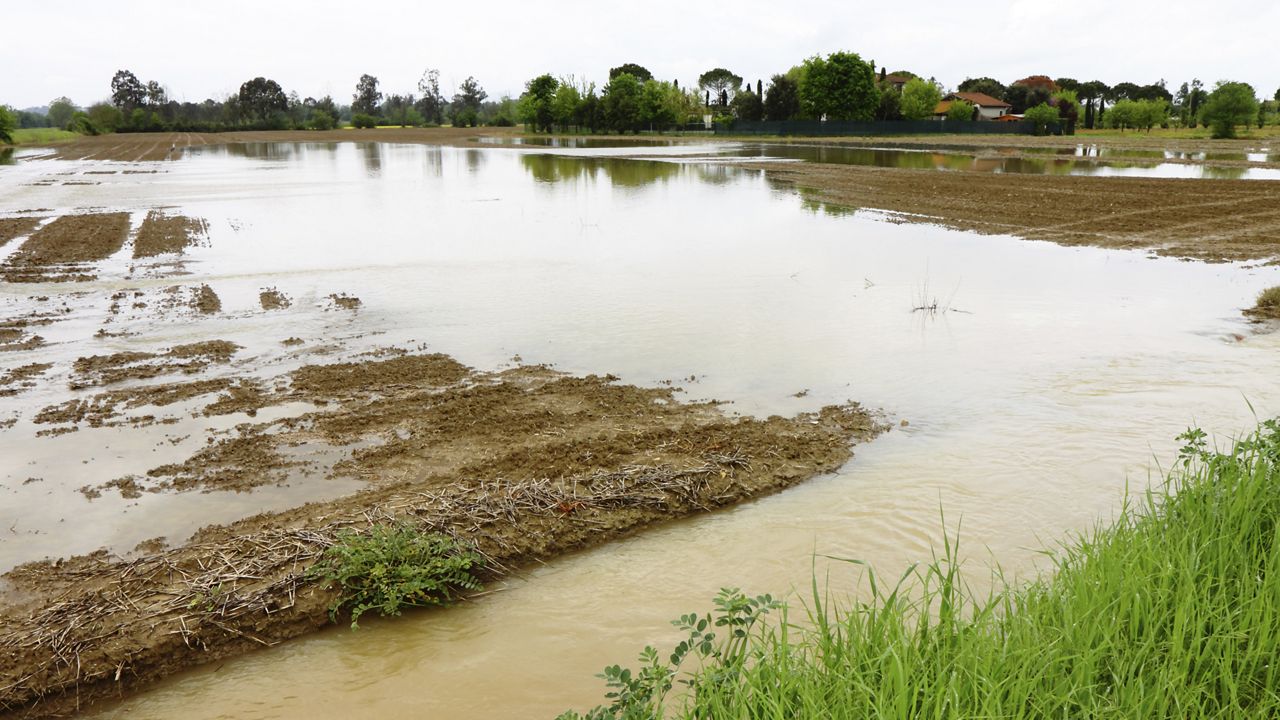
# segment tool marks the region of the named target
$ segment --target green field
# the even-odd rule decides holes
[[[52,128],[23,128],[14,130],[12,134],[14,145],[36,145],[69,141],[80,137],[78,133]]]

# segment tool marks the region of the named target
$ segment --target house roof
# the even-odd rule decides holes
[[[910,77],[912,76],[897,74],[889,74],[884,78],[883,82],[886,82],[896,84],[904,84],[914,78]]]
[[[953,103],[951,100],[943,100],[938,103],[933,112],[934,115],[939,115],[946,114]]]
[[[974,92],[956,92],[947,96],[947,100],[961,99],[980,107],[1012,107],[1010,104],[990,96],[984,93]]]

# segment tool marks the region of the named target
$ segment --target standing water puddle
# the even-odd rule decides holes
[[[788,414],[853,399],[910,423],[870,443],[840,472],[728,511],[680,522],[528,570],[498,586],[502,591],[457,607],[330,631],[180,676],[98,715],[135,718],[423,716],[544,717],[601,700],[600,667],[630,660],[646,642],[666,647],[675,639],[667,620],[706,607],[722,585],[775,593],[809,585],[815,553],[866,559],[889,574],[928,555],[941,536],[941,509],[978,568],[992,556],[1012,572],[1029,573],[1038,549],[1113,513],[1127,484],[1142,488],[1156,459],[1170,460],[1176,434],[1192,423],[1223,434],[1253,425],[1248,400],[1262,417],[1280,414],[1280,335],[1254,335],[1238,313],[1264,287],[1280,283],[1280,269],[1177,262],[1130,252],[1058,246],[881,221],[871,214],[810,207],[757,172],[730,166],[415,146],[347,145],[210,146],[152,175],[93,175],[100,184],[70,188],[27,184],[29,174],[110,169],[107,163],[28,162],[0,173],[0,214],[30,207],[140,208],[160,202],[209,221],[209,246],[190,251],[182,284],[208,283],[222,298],[223,314],[193,321],[118,320],[116,328],[141,334],[95,340],[89,299],[67,298],[71,318],[41,353],[59,364],[91,353],[163,347],[195,337],[219,337],[241,344],[255,366],[274,373],[302,362],[277,349],[286,336],[331,337],[352,349],[419,342],[481,368],[496,368],[514,356],[575,373],[609,373],[640,385],[674,380],[690,397],[725,399],[737,413]],[[117,469],[53,457],[46,440],[97,443],[88,429],[64,438],[34,439],[29,413],[65,394],[51,383],[0,404],[24,419],[0,435],[4,526],[24,524],[2,542],[6,564],[152,536],[261,510],[271,493],[158,495],[110,506],[89,502],[70,488],[114,478]],[[288,312],[264,313],[255,308],[257,289],[270,285],[296,301]],[[28,309],[40,288],[0,286],[9,313]],[[112,257],[85,290],[121,282],[130,260]],[[322,298],[336,291],[361,297],[359,312],[326,311]],[[849,586],[848,566],[832,564],[833,587]],[[22,487],[31,462],[40,466],[45,483]],[[138,449],[164,436],[156,429],[136,431]],[[30,361],[20,351],[0,360],[6,368]]]

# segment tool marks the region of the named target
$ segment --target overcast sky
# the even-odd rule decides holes
[[[425,67],[439,68],[445,95],[470,74],[494,97],[519,94],[526,79],[544,72],[585,77],[602,85],[611,66],[637,61],[659,77],[693,85],[701,72],[721,65],[751,81],[783,71],[810,55],[848,49],[882,65],[934,77],[950,89],[969,76],[991,76],[1005,83],[1032,74],[1144,84],[1165,78],[1171,92],[1190,78],[1244,80],[1269,99],[1280,85],[1280,61],[1277,57],[1280,3],[1271,0],[964,0],[957,2],[809,2],[804,0],[639,2],[493,0],[419,3],[398,0],[289,2],[281,0],[203,2],[120,0],[110,2],[5,2],[2,12],[6,28],[0,47],[0,103],[21,107],[41,105],[62,94],[83,105],[108,97],[110,79],[117,69],[131,69],[142,81],[158,80],[175,99],[194,101],[231,94],[246,80],[262,74],[304,97],[330,94],[340,103],[348,103],[361,73],[377,75],[384,93],[412,93]]]

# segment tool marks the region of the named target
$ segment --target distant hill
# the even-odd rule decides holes
[[[34,106],[21,109],[21,111],[39,115],[47,115],[49,110],[48,104],[43,106]]]

